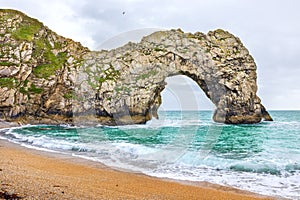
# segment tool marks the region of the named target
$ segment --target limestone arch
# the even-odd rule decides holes
[[[154,117],[158,117],[157,111],[161,103],[161,93],[165,86],[165,81],[167,77],[181,74],[187,76],[196,82],[216,107],[213,118],[217,122],[234,124],[249,123],[259,123],[262,119],[272,120],[256,94],[257,90],[256,79],[256,65],[253,58],[238,38],[223,30],[212,31],[207,34],[199,33],[185,33],[180,30],[172,30],[170,31],[159,31],[143,38],[140,43],[129,43],[119,48],[108,51],[104,50],[100,51],[89,52],[83,57],[84,61],[80,68],[74,88],[76,97],[73,101],[73,115],[92,115],[95,121],[103,124],[116,125],[145,123]]]
[[[159,31],[145,37],[138,43],[129,43],[121,47],[107,51],[91,51],[78,43],[58,35],[36,20],[14,10],[1,10],[0,14],[12,20],[3,21],[4,30],[10,33],[19,33],[23,26],[34,25],[34,33],[29,33],[28,37],[21,37],[16,34],[7,34],[3,35],[7,47],[15,47],[15,53],[9,48],[5,48],[3,58],[9,65],[1,65],[1,80],[0,89],[2,96],[0,100],[0,117],[6,120],[32,124],[41,123],[52,123],[57,124],[74,122],[74,116],[84,117],[88,120],[96,123],[113,125],[117,124],[144,123],[157,115],[157,109],[160,104],[160,92],[164,89],[166,77],[178,74],[184,74],[196,81],[206,94],[217,107],[213,119],[218,122],[233,123],[255,123],[263,119],[272,120],[256,94],[257,90],[256,79],[256,65],[252,57],[239,39],[226,31],[218,29],[207,33],[185,33],[181,30]],[[20,55],[15,58],[16,54]]]
[[[257,90],[256,79],[256,65],[252,57],[239,39],[227,32],[222,30],[211,31],[207,35],[199,32],[193,34],[185,33],[180,30],[173,30],[169,31],[160,31],[143,38],[140,43],[130,43],[120,48],[108,51],[92,52],[90,57],[97,66],[92,73],[98,76],[93,80],[97,82],[96,78],[105,80],[101,84],[100,88],[97,92],[97,96],[101,96],[99,102],[95,104],[96,109],[100,109],[100,115],[111,117],[118,124],[144,123],[153,117],[157,117],[157,111],[161,103],[161,99],[160,92],[165,88],[165,80],[167,77],[181,74],[190,78],[196,82],[216,107],[213,119],[217,122],[237,124],[244,123],[257,123],[263,119],[272,120],[260,101],[256,94]],[[86,59],[86,63],[89,63],[90,59]],[[104,61],[108,58],[109,63]]]

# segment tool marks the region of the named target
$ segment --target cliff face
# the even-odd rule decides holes
[[[231,123],[256,123],[263,119],[272,120],[257,96],[256,73],[256,66],[254,60],[238,38],[223,30],[212,31],[207,34],[199,33],[185,33],[180,30],[175,30],[156,32],[143,38],[140,43],[129,43],[119,48],[108,51],[94,52],[69,39],[60,36],[50,30],[41,23],[17,11],[9,10],[0,10],[0,117],[8,121],[17,121],[23,123],[80,123],[84,122],[108,124],[112,125],[123,124],[144,123],[153,117],[157,117],[157,110],[161,102],[160,92],[165,88],[165,79],[170,76],[181,74],[185,75],[193,79],[217,107],[213,119],[218,122]]]

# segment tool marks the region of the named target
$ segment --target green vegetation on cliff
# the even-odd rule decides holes
[[[59,53],[55,56],[50,50],[50,52],[46,52],[44,55],[47,60],[42,64],[33,69],[33,72],[37,77],[42,78],[47,78],[51,76],[51,75],[55,75],[55,71],[62,68],[64,64],[66,61],[66,53],[64,52]]]
[[[40,38],[34,42],[35,46],[35,49],[33,53],[33,57],[37,59],[39,61],[38,66],[36,66],[33,70],[33,72],[37,77],[42,78],[47,78],[51,76],[52,75],[54,75],[56,70],[61,69],[66,61],[67,57],[67,53],[63,52],[59,53],[56,55],[52,52],[52,48],[48,40],[44,38]]]
[[[67,93],[66,93],[62,96],[66,99],[75,99],[76,95],[75,96],[74,92],[69,92]]]
[[[47,35],[48,31],[43,25],[42,23],[35,19],[29,17],[18,11],[7,9],[0,9],[0,15],[1,17],[0,22],[4,24],[9,24],[8,26],[4,26],[6,30],[6,32],[11,33],[11,38],[18,42],[15,44],[20,44],[24,41],[29,42],[33,44],[32,61],[36,61],[37,63],[36,67],[33,68],[33,74],[37,77],[46,79],[52,75],[55,75],[55,71],[62,68],[65,63],[67,59],[67,53],[61,51],[64,44],[59,41],[54,43],[54,46],[50,44],[50,41]],[[0,65],[5,66],[10,66],[15,65],[14,63],[6,62],[2,61]]]
[[[6,12],[6,16],[3,18],[7,19],[12,18],[16,16],[16,14],[22,16],[22,22],[18,28],[12,32],[12,37],[17,40],[24,40],[29,41],[29,42],[33,40],[34,36],[41,28],[43,24],[37,20],[29,17],[20,12],[14,10],[10,10],[9,9],[5,10],[0,10]]]
[[[16,64],[9,62],[0,62],[0,66],[12,66]]]
[[[22,24],[17,30],[12,33],[12,35],[15,39],[20,40],[32,41],[34,36],[39,30],[41,28],[41,24],[39,23],[32,23],[34,24],[27,23],[29,24],[25,23],[27,24]]]
[[[43,92],[43,90],[44,89],[40,88],[37,87],[33,84],[32,83],[30,88],[28,88],[28,91],[32,93],[39,94]]]
[[[136,80],[145,79],[150,78],[148,77],[154,76],[159,72],[155,70],[150,70],[152,71],[149,71],[143,74],[138,75],[136,78]]]
[[[87,79],[88,84],[94,89],[103,87],[102,86],[102,82],[103,83],[108,80],[116,82],[120,76],[120,71],[117,70],[110,64],[108,69],[104,70],[99,70],[98,73],[95,73],[91,68],[91,66],[88,66],[84,69],[85,71],[88,75],[88,81]],[[102,66],[98,68],[103,68],[103,66]]]
[[[43,92],[44,90],[43,88],[39,88],[34,85],[36,84],[30,84],[32,85],[28,88],[27,89],[26,85],[24,81],[24,87],[20,87],[19,92],[20,92],[27,95],[32,94],[39,94]]]
[[[17,83],[17,80],[13,78],[0,78],[0,87],[6,87],[12,89],[10,88],[14,88]]]

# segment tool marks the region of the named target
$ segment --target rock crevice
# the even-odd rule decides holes
[[[83,122],[107,124],[111,125],[144,123],[154,117],[158,117],[157,111],[161,103],[160,93],[166,87],[165,78],[180,74],[188,76],[194,80],[216,107],[213,119],[218,122],[235,124],[246,123],[257,123],[263,119],[272,120],[257,95],[256,72],[256,65],[252,57],[239,39],[228,32],[220,29],[205,34],[198,32],[193,34],[184,32],[180,30],[160,31],[144,37],[139,43],[129,43],[116,49],[97,51],[91,51],[78,43],[60,36],[50,30],[38,21],[14,10],[0,10],[0,51],[0,117],[8,121],[17,121],[21,123],[70,123],[74,124]]]

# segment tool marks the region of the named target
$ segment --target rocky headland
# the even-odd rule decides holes
[[[213,119],[217,122],[233,124],[250,123],[259,123],[262,119],[271,121],[272,119],[257,96],[256,65],[253,58],[238,38],[226,31],[219,29],[206,34],[199,32],[193,33],[186,33],[180,30],[159,31],[145,37],[138,43],[129,43],[113,50],[92,51],[78,43],[58,35],[37,20],[29,17],[18,11],[1,9],[0,15],[0,119],[11,122],[37,124],[41,123],[52,124],[59,124],[63,123],[72,124],[106,124],[111,125],[144,123],[154,117],[158,117],[157,111],[161,103],[161,93],[166,84],[165,79],[171,76],[182,74],[187,76],[194,80],[216,107]]]

